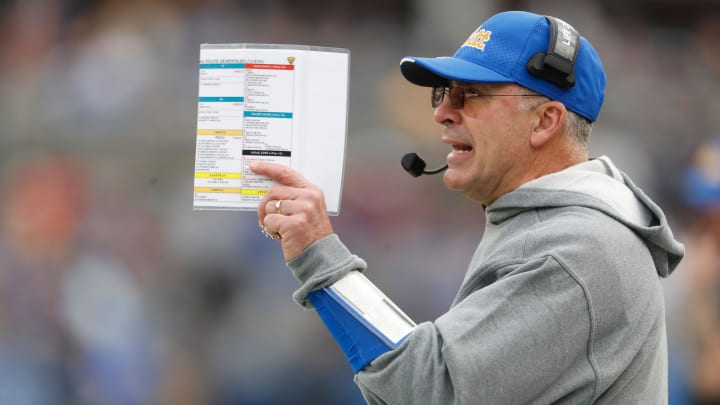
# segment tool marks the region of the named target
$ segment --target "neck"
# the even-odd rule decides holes
[[[522,184],[540,177],[553,173],[561,171],[577,164],[585,162],[589,159],[586,151],[572,153],[569,151],[557,151],[549,153],[539,153],[537,157],[531,161],[530,167],[523,179]]]
[[[544,148],[544,149],[532,151],[523,164],[519,164],[517,168],[520,175],[516,177],[515,181],[508,183],[506,188],[499,193],[490,201],[485,204],[489,205],[501,196],[514,190],[526,183],[546,175],[561,171],[570,167],[588,161],[587,151],[584,149],[572,150],[569,148]]]

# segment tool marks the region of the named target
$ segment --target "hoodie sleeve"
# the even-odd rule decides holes
[[[293,296],[294,300],[303,307],[313,308],[307,297],[310,293],[333,284],[351,271],[364,271],[367,266],[364,261],[350,252],[340,240],[335,233],[313,243],[297,257],[287,264],[295,276],[302,284],[300,288],[296,290]]]
[[[595,395],[593,385],[596,380],[596,373],[589,347],[592,333],[590,312],[584,289],[557,259],[546,257],[528,262],[504,264],[502,271],[503,277],[494,283],[472,293],[436,320],[418,325],[399,347],[381,354],[357,372],[355,380],[369,404],[442,404],[525,403],[541,397],[558,399],[580,386],[587,386],[578,402],[590,402]],[[288,265],[303,284],[293,297],[302,305],[308,306],[307,294],[331,284],[349,271],[365,269],[365,262],[349,253],[335,235],[317,242]],[[576,381],[558,383],[558,372],[571,372]],[[561,385],[571,383],[574,388]],[[557,336],[564,336],[559,342]]]
[[[356,376],[356,382],[369,402],[375,404],[398,404],[402,403],[425,404],[528,403],[542,397],[554,402],[569,392],[582,391],[581,397],[573,397],[579,403],[588,403],[595,395],[596,368],[589,350],[592,331],[590,314],[583,289],[556,259],[549,257],[526,263],[507,265],[508,274],[494,283],[471,294],[435,321],[420,324],[402,346],[379,357]],[[577,381],[561,381],[559,373],[569,374]]]

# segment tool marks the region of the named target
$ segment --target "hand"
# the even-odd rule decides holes
[[[250,169],[257,174],[267,176],[278,183],[270,188],[260,203],[258,209],[259,224],[264,227],[268,233],[279,236],[285,260],[291,261],[312,243],[333,233],[332,227],[328,216],[323,192],[319,187],[311,183],[298,172],[285,165],[266,162],[250,162]]]

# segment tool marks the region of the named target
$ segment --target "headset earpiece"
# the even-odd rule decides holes
[[[550,24],[550,37],[547,52],[539,52],[532,56],[526,65],[527,70],[533,75],[551,82],[562,88],[567,89],[575,85],[575,74],[574,67],[580,44],[580,35],[571,25],[560,19],[546,15],[546,17]]]

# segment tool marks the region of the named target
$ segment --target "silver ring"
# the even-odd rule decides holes
[[[262,226],[260,226],[261,233],[266,237],[273,240],[279,240],[281,239],[281,235],[279,234],[272,234],[267,231],[266,227]]]
[[[275,204],[275,212],[279,214],[282,214],[281,209],[282,200],[277,200]]]

